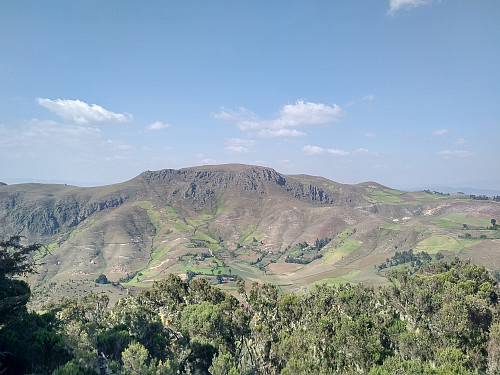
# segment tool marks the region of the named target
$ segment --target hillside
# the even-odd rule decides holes
[[[193,276],[202,275],[230,291],[237,276],[250,281],[272,281],[286,291],[305,290],[315,283],[362,282],[377,286],[387,281],[377,266],[397,252],[411,250],[467,258],[492,270],[500,268],[500,231],[491,229],[491,219],[500,219],[500,203],[489,200],[471,200],[465,195],[446,195],[433,192],[407,192],[395,190],[373,182],[350,185],[340,184],[321,177],[302,175],[283,175],[270,168],[242,165],[221,165],[144,172],[130,181],[108,186],[88,188],[62,185],[26,184],[0,186],[0,238],[18,234],[25,236],[28,243],[36,241],[46,245],[46,252],[36,255],[40,264],[37,275],[31,280],[37,301],[45,301],[53,296],[86,294],[92,291],[107,291],[116,297],[124,295],[131,289],[150,286],[154,280],[166,277],[170,273]],[[101,273],[113,284],[94,284]]]

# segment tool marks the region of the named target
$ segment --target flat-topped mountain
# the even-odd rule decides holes
[[[406,192],[392,189],[373,182],[350,185],[342,184],[320,177],[304,175],[283,175],[270,168],[232,164],[144,172],[129,181],[113,185],[88,188],[47,184],[0,185],[0,238],[19,234],[26,237],[26,242],[40,242],[46,245],[46,251],[36,256],[42,264],[32,281],[38,297],[66,294],[75,294],[107,288],[117,295],[125,293],[125,288],[144,287],[172,272],[190,277],[206,277],[229,288],[237,277],[247,280],[275,282],[285,288],[296,290],[320,281],[385,283],[384,272],[377,267],[396,252],[412,250],[467,257],[492,269],[500,268],[499,233],[490,219],[500,219],[500,203],[490,200],[472,200],[466,195],[447,195],[428,191]],[[94,284],[100,274],[116,284]]]

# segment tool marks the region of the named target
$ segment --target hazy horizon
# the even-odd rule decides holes
[[[487,181],[465,182],[466,183],[450,186],[437,184],[419,185],[412,186],[398,185],[394,186],[390,185],[386,185],[386,186],[407,191],[413,191],[429,189],[445,193],[462,192],[469,194],[483,195],[483,194],[491,196],[500,194],[500,189],[496,188],[496,186],[500,186],[500,181],[495,181]],[[80,187],[96,187],[110,185],[127,181],[137,176],[134,176],[129,179],[121,181],[117,181],[110,183],[95,181],[87,181],[67,180],[51,179],[45,180],[41,179],[23,178],[10,178],[0,179],[0,183],[5,183],[9,185],[28,183],[53,184],[65,184]],[[369,181],[350,182],[338,181],[334,179],[331,179],[332,181],[345,184],[356,184]],[[383,185],[385,185],[379,181],[373,181]],[[307,173],[296,173],[299,174],[309,174]],[[201,166],[191,166],[194,167],[203,167]]]

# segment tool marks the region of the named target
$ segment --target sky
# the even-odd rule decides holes
[[[67,183],[86,187],[127,181],[144,171],[214,164],[239,163],[272,167],[281,173],[318,175],[342,183],[373,181],[395,188],[438,186],[470,186],[500,190],[500,2],[496,0],[286,0],[267,1],[216,0],[212,1],[52,0],[7,0],[0,2],[0,180],[9,184],[29,181]]]

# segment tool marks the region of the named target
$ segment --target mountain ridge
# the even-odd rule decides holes
[[[487,254],[492,255],[499,244],[496,231],[487,229],[491,218],[500,218],[499,202],[477,201],[430,192],[408,192],[392,189],[374,182],[366,182],[354,185],[342,184],[317,176],[282,174],[271,168],[238,164],[229,164],[144,172],[126,182],[98,187],[82,187],[48,184],[25,184],[0,186],[0,237],[23,235],[27,240],[46,244],[47,252],[38,256],[44,264],[40,273],[31,279],[36,294],[43,300],[59,295],[107,288],[118,296],[127,288],[147,287],[153,281],[171,273],[185,275],[189,272],[214,280],[218,273],[226,277],[225,287],[231,288],[232,277],[237,276],[249,281],[271,281],[291,290],[299,290],[321,280],[340,279],[352,282],[366,282],[376,285],[385,282],[384,276],[373,267],[400,250],[419,249],[441,250],[431,245],[437,241],[445,254],[471,256],[490,267],[500,267],[500,259],[481,259]],[[103,273],[117,286],[95,285],[94,280]],[[474,238],[484,234],[488,239],[464,241],[464,223],[468,223],[469,235]]]

